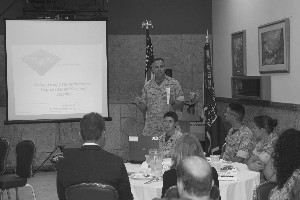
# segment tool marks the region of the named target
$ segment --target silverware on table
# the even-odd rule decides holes
[[[155,178],[148,180],[150,181],[148,181],[143,184],[149,184],[155,182],[157,182],[159,179],[159,177],[153,177]]]

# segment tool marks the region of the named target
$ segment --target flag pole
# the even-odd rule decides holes
[[[203,86],[204,91],[203,95],[204,99],[203,107],[205,118],[205,148],[206,152],[208,155],[212,154],[212,155],[220,150],[218,125],[217,116],[217,112],[215,96],[215,92],[213,78],[213,69],[211,61],[210,46],[208,38],[208,31],[207,29],[206,37],[206,41],[204,47],[204,80],[203,78],[204,88]]]
[[[151,65],[153,61],[154,57],[153,48],[151,40],[149,33],[149,29],[150,27],[153,28],[153,25],[151,21],[145,20],[142,24],[142,28],[146,27],[146,60],[145,77],[145,84],[151,79],[152,79],[154,75],[153,74],[151,69]]]
[[[204,90],[205,87],[201,88],[203,89],[203,104],[202,113],[204,120],[206,117],[205,116],[205,112],[207,109],[204,105],[205,92],[205,88]],[[206,36],[206,40],[205,44],[208,44],[209,43],[208,38],[208,28],[207,30]],[[203,72],[203,80],[205,80],[205,76]],[[204,53],[206,53],[205,51]],[[206,124],[206,121],[205,122]]]

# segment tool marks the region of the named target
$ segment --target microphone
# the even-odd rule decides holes
[[[64,145],[58,145],[57,148],[59,148],[61,152],[63,151]]]

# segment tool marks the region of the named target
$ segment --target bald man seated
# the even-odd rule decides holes
[[[210,192],[214,183],[213,180],[211,167],[207,161],[200,157],[195,156],[191,156],[181,161],[177,167],[177,185],[178,191],[180,198],[173,198],[168,200],[210,200]],[[152,200],[160,200],[156,198]],[[168,198],[163,198],[166,199]]]

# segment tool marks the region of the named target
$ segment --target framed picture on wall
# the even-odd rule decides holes
[[[289,18],[288,18],[266,24],[258,27],[258,37],[259,59],[259,71],[261,74],[266,73],[285,73],[289,72],[290,52],[290,33]]]
[[[242,76],[246,75],[246,30],[241,31],[237,32],[231,34],[231,41],[232,59],[232,75],[235,76]]]

